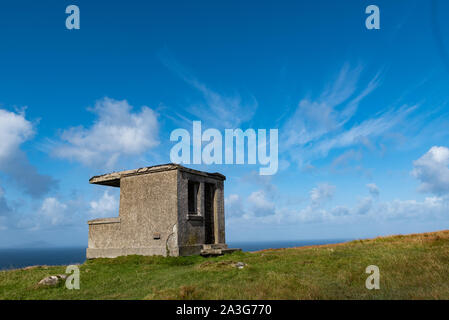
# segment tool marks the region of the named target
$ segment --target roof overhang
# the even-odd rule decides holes
[[[142,175],[165,171],[175,170],[179,170],[194,174],[213,178],[221,180],[225,180],[227,178],[225,176],[219,173],[210,173],[202,171],[191,169],[177,164],[169,163],[171,164],[166,164],[147,167],[136,169],[117,172],[110,173],[102,175],[92,177],[89,181],[89,183],[94,184],[110,186],[115,187],[120,187],[120,179],[125,177]]]

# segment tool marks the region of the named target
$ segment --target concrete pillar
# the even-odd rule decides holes
[[[223,182],[218,182],[215,192],[214,198],[214,211],[215,233],[215,243],[225,243],[225,226],[224,203],[224,189]]]
[[[202,182],[200,182],[197,197],[197,205],[198,215],[202,216],[203,218],[205,215],[205,203],[204,199],[205,193],[205,184]]]

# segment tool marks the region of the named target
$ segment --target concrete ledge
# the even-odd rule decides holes
[[[196,214],[187,214],[187,220],[190,221],[201,221],[201,223],[204,219],[204,217],[200,215]]]
[[[103,224],[120,223],[120,217],[115,217],[113,218],[102,218],[91,220],[90,219],[87,223],[90,225],[101,224]]]
[[[87,259],[104,258],[115,258],[121,256],[133,255],[152,256],[152,255],[167,256],[167,248],[164,246],[160,246],[156,247],[127,248],[86,248],[86,255]],[[181,246],[176,250],[172,250],[168,255],[175,256],[186,256],[203,254],[204,255],[219,255],[236,251],[241,251],[241,249],[228,249],[226,244],[222,244],[223,247],[217,248],[203,249],[203,245],[200,244],[196,245]]]
[[[86,259],[105,258],[115,258],[120,256],[135,255],[151,256],[154,255],[167,256],[167,251],[165,246],[161,247],[153,247],[131,248],[86,248]]]
[[[201,244],[197,245],[179,246],[179,255],[182,256],[198,255],[200,254],[202,249],[202,245]]]
[[[201,250],[201,255],[204,256],[208,257],[209,256],[216,256],[233,253],[233,252],[242,251],[241,249],[235,248],[217,249],[209,248],[211,249],[205,249]]]

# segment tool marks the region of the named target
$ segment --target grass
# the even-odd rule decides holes
[[[155,257],[131,256],[108,259],[90,260],[80,266],[80,290],[68,290],[63,283],[56,287],[43,287],[36,285],[43,277],[65,273],[65,266],[43,266],[25,270],[0,271],[0,299],[449,299],[449,230],[431,233],[396,236],[354,241],[341,244],[297,248],[265,250],[257,252],[236,253],[214,258],[204,258],[200,256],[182,257]],[[377,265],[380,270],[380,290],[368,290],[364,287],[367,275],[364,269],[369,265]],[[243,262],[247,265],[241,270],[234,266],[234,262]]]

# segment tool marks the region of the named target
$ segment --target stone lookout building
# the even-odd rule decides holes
[[[228,248],[225,242],[224,185],[225,176],[218,173],[209,173],[191,169],[175,164],[167,164],[131,170],[118,172],[92,177],[90,183],[120,188],[120,205],[118,217],[96,219],[88,221],[89,231],[87,258],[114,257],[133,254],[147,255],[180,256],[198,254],[208,255],[221,254],[236,250]]]

